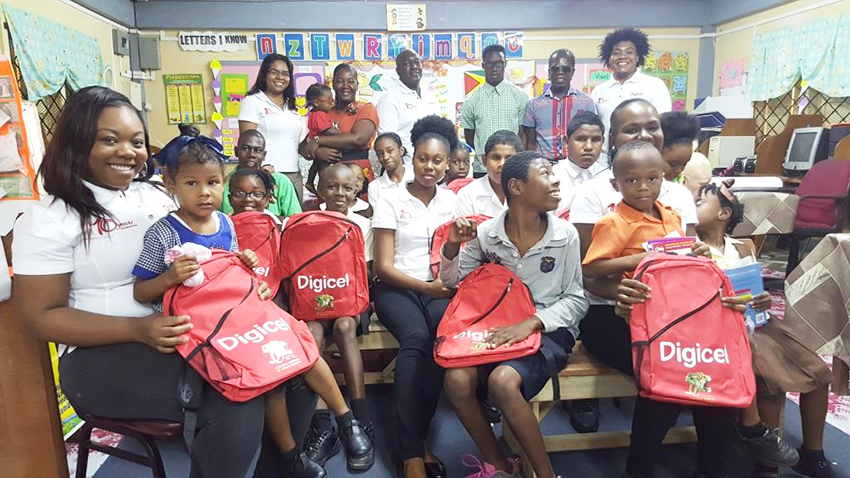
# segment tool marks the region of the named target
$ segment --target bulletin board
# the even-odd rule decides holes
[[[30,151],[25,127],[23,121],[20,92],[9,59],[4,56],[0,61],[0,200],[4,201],[17,200],[36,200],[40,198],[36,185],[36,175],[30,159]]]
[[[257,61],[214,61],[209,64],[214,77],[211,86],[213,97],[213,104],[215,111],[211,117],[216,127],[212,137],[223,145],[225,154],[233,156],[239,133],[238,121],[239,109],[242,100],[255,82],[261,63]],[[324,81],[325,75],[325,64],[321,62],[299,62],[295,61],[294,66],[293,82],[295,86],[296,102],[300,115],[306,115],[304,95],[308,87],[314,83]]]

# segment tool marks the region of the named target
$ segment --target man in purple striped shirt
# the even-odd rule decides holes
[[[583,111],[598,113],[594,102],[588,95],[570,87],[575,65],[575,58],[573,53],[565,49],[558,49],[549,56],[549,72],[550,88],[540,96],[531,100],[526,107],[522,125],[525,132],[526,150],[539,152],[553,163],[567,158],[567,131],[568,125],[573,116]]]

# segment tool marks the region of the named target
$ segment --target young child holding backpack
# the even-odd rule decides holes
[[[530,460],[536,475],[542,478],[551,478],[555,475],[544,444],[539,424],[528,403],[552,377],[550,369],[559,371],[565,367],[578,333],[578,323],[587,311],[588,303],[583,292],[578,234],[571,224],[550,214],[559,204],[559,182],[549,162],[537,152],[522,152],[508,159],[501,171],[501,184],[509,208],[497,217],[478,225],[462,217],[454,220],[443,253],[440,276],[447,287],[453,287],[479,266],[491,262],[501,264],[519,276],[530,292],[537,310],[532,317],[518,318],[516,325],[494,329],[485,341],[489,349],[520,342],[536,331],[544,332],[539,351],[525,357],[473,367],[449,369],[445,376],[445,388],[461,421],[482,452],[484,463],[477,463],[480,478],[519,477],[518,463],[505,455],[483,412],[476,395],[478,386],[486,386],[490,398],[501,411]],[[551,354],[554,364],[547,363],[546,354]],[[461,243],[467,243],[463,251],[459,251]]]
[[[815,352],[803,345],[788,322],[774,318],[754,331],[750,338],[758,394],[752,405],[743,411],[737,427],[736,438],[757,462],[759,477],[778,476],[778,466],[792,466],[796,472],[808,477],[829,478],[834,476],[829,462],[823,454],[823,436],[831,377],[831,371]],[[727,185],[707,184],[700,189],[696,205],[699,222],[697,230],[700,239],[709,246],[714,260],[723,268],[737,267],[744,261],[755,263],[754,252],[749,245],[728,236],[743,218],[743,207]],[[778,428],[781,424],[780,411],[786,392],[800,392],[800,410],[803,433],[803,446],[796,452],[782,439]],[[764,292],[752,298],[751,303],[756,310],[768,310],[771,304],[770,293]]]
[[[399,342],[395,374],[395,393],[398,443],[401,463],[399,475],[407,477],[446,477],[446,467],[425,446],[431,420],[435,412],[442,387],[443,371],[434,361],[433,350],[436,329],[448,305],[452,292],[438,279],[432,281],[430,266],[430,242],[436,228],[452,219],[456,198],[452,192],[437,186],[445,173],[450,153],[457,144],[457,133],[451,121],[431,114],[417,121],[410,132],[414,149],[412,160],[414,179],[393,190],[384,192],[373,216],[376,282],[372,289],[377,316]]]
[[[361,317],[345,316],[330,320],[318,320],[306,321],[315,338],[320,350],[324,350],[327,337],[331,337],[337,346],[345,364],[343,373],[348,392],[350,405],[355,417],[368,433],[373,436],[372,425],[368,417],[362,356],[356,339],[361,325]],[[352,212],[349,207],[356,194],[356,182],[353,172],[344,164],[337,163],[329,166],[320,174],[316,192],[324,202],[323,207],[328,211],[341,213],[360,227],[365,243],[365,257],[367,266],[371,266],[372,256],[372,241],[371,220]],[[321,402],[314,416],[304,446],[309,459],[323,465],[339,451],[340,436],[334,431],[330,413]]]
[[[194,275],[200,268],[200,264],[192,256],[177,257],[169,269],[164,260],[165,252],[173,247],[192,242],[211,248],[228,250],[238,255],[247,266],[254,268],[257,264],[257,256],[249,250],[239,251],[235,232],[230,218],[217,210],[221,203],[224,189],[224,159],[204,143],[205,138],[195,138],[171,148],[164,161],[166,186],[181,208],[154,223],[145,235],[143,249],[133,273],[137,278],[134,288],[134,299],[141,303],[161,304],[162,297],[169,288]],[[307,384],[332,406],[345,438],[346,450],[352,456],[359,457],[375,453],[371,439],[362,428],[346,405],[343,397],[326,362],[320,358],[315,365],[301,376]],[[266,393],[266,425],[282,452],[284,467],[293,476],[319,478],[327,475],[321,466],[310,461],[298,450],[291,433],[283,386]],[[262,281],[258,291],[262,299],[270,298],[270,288]]]
[[[506,160],[523,150],[521,141],[518,135],[514,132],[506,130],[500,130],[492,134],[488,139],[485,145],[485,154],[483,161],[487,171],[487,175],[473,181],[458,192],[455,216],[460,217],[476,214],[483,214],[490,217],[496,217],[507,208],[505,201],[505,195],[501,185],[501,171]]]
[[[589,277],[629,275],[646,255],[641,244],[648,240],[666,236],[672,232],[682,233],[680,217],[676,212],[657,201],[663,180],[664,164],[659,151],[650,143],[634,141],[617,148],[612,161],[614,179],[612,183],[622,194],[623,200],[593,228],[593,238],[583,263],[583,273]],[[682,408],[679,404],[655,401],[638,395],[635,403],[629,452],[624,477],[640,478],[653,476],[653,468],[661,443],[667,432],[675,423]],[[698,468],[693,477],[720,478],[728,460],[738,409],[700,406],[692,409],[698,436]],[[597,313],[581,322],[582,341],[587,350],[600,360],[624,373],[633,375],[631,334],[628,322],[615,315],[613,307],[608,314]],[[691,247],[694,254],[708,255],[708,246],[698,242]]]

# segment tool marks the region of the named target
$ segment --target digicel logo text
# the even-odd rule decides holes
[[[315,278],[311,276],[297,276],[297,289],[310,289],[315,292],[319,293],[326,289],[339,289],[347,287],[350,285],[350,280],[349,275],[347,272],[344,277],[336,278],[329,278],[323,275],[321,278]]]
[[[661,362],[673,360],[683,364],[688,368],[693,368],[698,364],[703,363],[707,363],[730,364],[726,347],[714,349],[708,348],[701,348],[698,342],[695,347],[682,347],[679,342],[674,343],[670,342],[660,342],[660,348]]]
[[[492,334],[488,328],[487,330],[474,332],[469,330],[461,332],[453,336],[453,339],[458,339],[466,337],[475,341],[483,341]]]
[[[273,321],[267,321],[262,324],[256,324],[251,328],[241,334],[237,334],[230,336],[221,337],[216,339],[217,343],[223,348],[228,351],[235,349],[240,343],[258,343],[263,342],[268,334],[278,331],[285,331],[291,329],[284,318],[280,318]]]

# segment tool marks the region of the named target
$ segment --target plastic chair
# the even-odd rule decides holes
[[[786,278],[799,263],[799,244],[801,240],[816,237],[822,237],[828,234],[843,231],[848,201],[850,193],[850,160],[828,159],[817,163],[807,172],[796,191],[796,195],[800,197],[795,220],[794,231],[791,235],[791,242],[786,270]]]
[[[76,478],[86,478],[89,450],[94,450],[150,468],[154,478],[165,478],[165,473],[161,455],[156,442],[156,438],[173,437],[178,437],[182,435],[183,427],[182,423],[175,422],[148,420],[127,420],[92,417],[83,417],[85,422],[81,430],[82,440],[79,445],[76,473]],[[105,430],[136,439],[145,448],[145,455],[143,455],[125,450],[96,443],[91,441],[91,433],[94,428]]]

